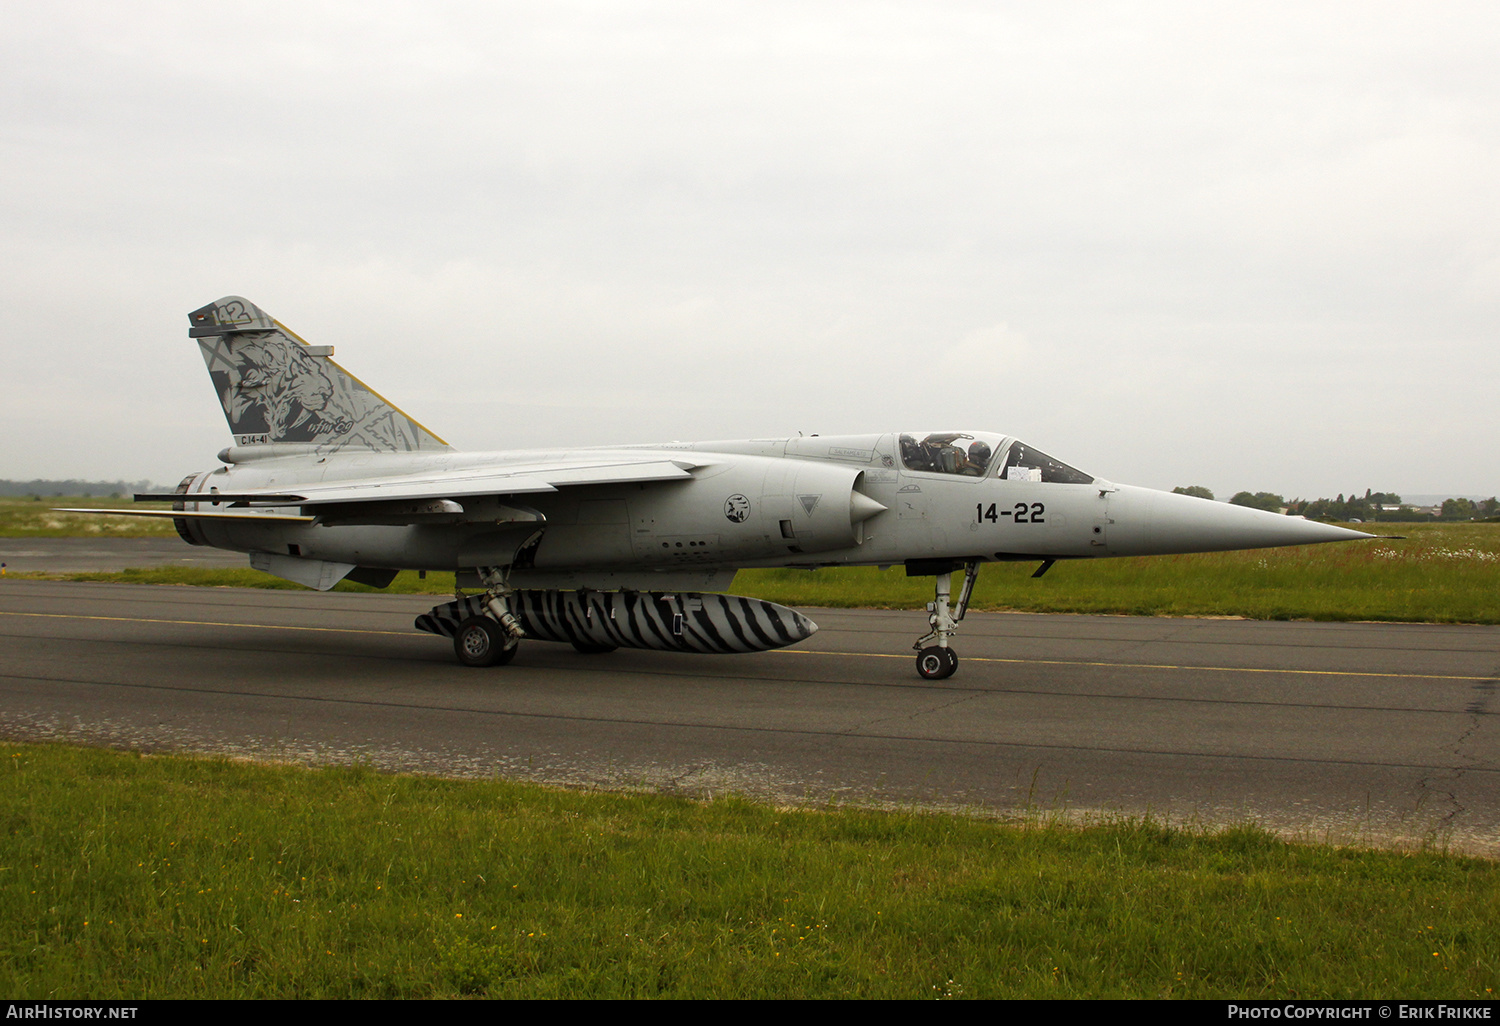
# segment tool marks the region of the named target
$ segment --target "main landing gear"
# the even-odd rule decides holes
[[[481,667],[506,664],[512,660],[518,648],[518,641],[508,635],[498,622],[487,616],[473,616],[461,622],[454,636],[454,648],[459,662],[466,666]]]
[[[964,578],[957,602],[950,604],[952,569],[936,574],[935,600],[927,606],[931,631],[912,646],[917,651],[916,666],[920,677],[931,680],[944,679],[952,675],[958,667],[958,658],[949,643],[965,613],[977,578],[979,562],[963,562]]]
[[[509,597],[513,592],[506,582],[506,576],[502,569],[486,567],[479,569],[481,580],[487,586],[484,604],[490,615],[471,616],[461,622],[453,638],[456,657],[464,665],[474,667],[504,665],[514,658],[520,639],[525,636],[518,620],[509,608]]]

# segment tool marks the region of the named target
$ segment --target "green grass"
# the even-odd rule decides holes
[[[976,610],[1193,616],[1240,616],[1261,619],[1368,620],[1500,624],[1500,524],[1362,525],[1379,534],[1405,534],[1407,539],[1194,555],[1063,561],[1038,580],[1030,577],[1037,563],[985,565],[972,602]],[[883,571],[873,568],[741,571],[732,589],[737,593],[799,607],[921,608],[932,596],[932,578],[910,578],[898,567]],[[300,587],[252,570],[195,570],[167,568],[104,574],[71,574],[66,579],[141,583],[286,588]],[[402,573],[388,592],[451,595],[453,575]],[[366,586],[342,583],[338,590],[370,591]]]
[[[661,796],[565,792],[528,785],[381,775],[367,769],[312,769],[62,747],[8,745],[0,753],[0,989],[13,998],[342,997],[892,997],[1491,998],[1500,981],[1500,864],[1430,851],[1395,853],[1287,843],[1249,825],[1215,833],[1136,820],[1075,827],[908,812],[775,809],[732,798],[703,802]]]
[[[115,538],[176,537],[176,532],[170,519],[123,516],[116,517],[59,513],[53,511],[53,507],[112,509],[169,509],[171,505],[163,503],[135,503],[127,498],[71,497],[54,496],[35,499],[0,497],[0,538],[40,537],[108,537]]]

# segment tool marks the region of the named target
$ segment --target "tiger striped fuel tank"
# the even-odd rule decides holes
[[[802,641],[817,631],[817,625],[795,610],[770,602],[733,595],[694,593],[585,592],[548,590],[514,592],[510,605],[528,638],[602,648],[617,647],[704,653],[738,653],[776,649]],[[483,596],[472,596],[437,607],[415,619],[417,629],[452,638],[462,620],[486,614]]]

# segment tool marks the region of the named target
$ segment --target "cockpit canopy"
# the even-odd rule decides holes
[[[1017,480],[1075,484],[1092,484],[1094,478],[1018,440],[983,432],[949,432],[900,434],[899,447],[903,466],[911,471],[983,477],[989,474],[1010,480]]]
[[[1094,478],[1018,440],[1012,440],[1006,453],[1005,461],[998,475],[1013,480],[1025,480],[1072,484],[1093,484]]]
[[[908,470],[981,477],[985,475],[996,451],[1004,440],[1000,436],[952,432],[936,432],[920,435],[902,434],[898,437],[903,466]]]

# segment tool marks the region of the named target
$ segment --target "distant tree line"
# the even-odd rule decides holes
[[[1470,519],[1485,519],[1500,515],[1500,500],[1493,496],[1488,499],[1478,502],[1465,498],[1447,498],[1441,505],[1441,519],[1465,520]]]
[[[1334,499],[1323,498],[1312,500],[1296,498],[1289,500],[1275,493],[1240,491],[1230,499],[1230,503],[1265,510],[1303,516],[1309,519],[1347,522],[1356,520],[1406,522],[1438,520],[1470,520],[1500,517],[1500,499],[1494,496],[1478,502],[1465,498],[1450,498],[1443,502],[1436,516],[1403,502],[1398,494],[1372,491],[1368,488],[1362,497],[1352,492],[1347,498],[1341,493]],[[1213,500],[1212,490],[1197,485],[1173,488],[1174,493],[1188,495]]]
[[[36,479],[28,481],[19,481],[0,479],[0,496],[11,497],[104,496],[126,497],[136,492],[151,492],[155,489],[150,481],[127,482],[122,480],[109,482],[79,480],[75,479],[59,480]]]

